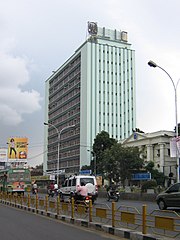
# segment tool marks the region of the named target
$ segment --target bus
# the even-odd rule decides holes
[[[1,170],[0,173],[0,189],[1,191],[14,194],[15,193],[20,194],[24,194],[24,192],[30,192],[31,190],[31,174],[29,169],[19,168],[12,168],[10,169]]]
[[[53,179],[51,179],[50,175],[45,175],[43,176],[32,176],[31,178],[32,184],[36,183],[38,188],[38,191],[42,193],[47,193],[48,188],[50,185],[50,184],[55,182],[55,180]]]

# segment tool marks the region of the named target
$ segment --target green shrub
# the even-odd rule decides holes
[[[154,180],[151,180],[144,182],[141,187],[141,191],[144,192],[146,192],[148,188],[149,189],[155,189],[157,186],[157,182]]]

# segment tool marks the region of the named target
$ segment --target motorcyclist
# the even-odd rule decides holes
[[[56,195],[58,195],[58,184],[56,182],[54,185],[54,190]]]
[[[54,183],[52,181],[50,184],[50,190],[54,190]]]
[[[81,182],[81,186],[78,186],[77,191],[77,200],[80,200],[81,201],[85,199],[88,195],[88,189],[84,182]]]
[[[113,196],[116,190],[116,188],[115,184],[111,184],[107,189],[108,194],[111,196]]]
[[[48,188],[48,192],[49,196],[51,195],[54,190],[54,184],[55,183],[51,182]]]
[[[38,190],[37,185],[34,181],[32,188],[32,192],[33,194],[37,193],[37,188]]]

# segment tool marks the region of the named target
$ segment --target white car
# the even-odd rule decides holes
[[[72,176],[66,179],[63,184],[59,191],[60,195],[61,199],[62,198],[65,196],[69,196],[69,197],[73,196],[76,198],[78,190],[78,187],[81,186],[82,181],[87,187],[88,191],[88,195],[92,197],[92,202],[94,202],[98,196],[98,189],[97,182],[95,176],[83,175],[78,175],[76,176]]]

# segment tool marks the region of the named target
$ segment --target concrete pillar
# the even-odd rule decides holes
[[[148,144],[147,147],[147,162],[152,161],[154,161],[153,152],[153,145],[152,144]]]
[[[163,166],[166,166],[164,165],[165,163],[165,144],[163,143],[159,143],[160,149],[160,159],[159,163],[160,167],[160,171],[163,172]]]

